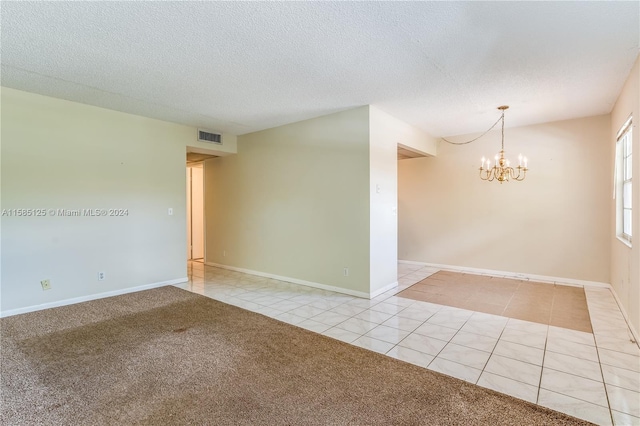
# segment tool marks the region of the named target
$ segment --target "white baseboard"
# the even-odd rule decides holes
[[[399,260],[399,263],[418,265],[456,272],[464,272],[515,279],[523,279],[540,282],[558,284],[562,285],[587,286],[606,288],[611,288],[610,284],[601,282],[574,279],[540,275],[524,273],[520,273],[468,267],[420,262],[415,261]]]
[[[640,346],[640,340],[639,336],[640,336],[634,326],[631,322],[628,316],[625,308],[612,285],[610,289],[623,316],[634,338],[637,345]]]
[[[36,305],[10,310],[0,311],[0,318],[52,308],[75,304],[93,300],[125,294],[135,292],[181,283],[188,281],[187,277],[154,283],[133,287],[117,290],[89,295]]]
[[[377,297],[377,296],[397,287],[398,285],[398,281],[391,283],[371,293],[370,297],[371,299]]]
[[[282,281],[335,292],[368,299],[370,298],[370,294],[368,293],[317,283],[299,279],[283,276],[242,268],[210,262],[205,262],[206,265],[239,272],[262,277],[276,279]]]

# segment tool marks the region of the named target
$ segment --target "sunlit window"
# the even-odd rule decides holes
[[[631,117],[623,126],[618,134],[617,143],[617,174],[616,178],[617,186],[617,192],[619,199],[617,205],[618,236],[623,239],[631,243],[632,237],[632,134]]]

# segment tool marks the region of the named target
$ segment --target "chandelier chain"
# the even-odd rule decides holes
[[[501,150],[504,151],[504,110],[502,110],[501,118],[502,122],[501,137]]]
[[[443,137],[441,137],[442,140],[447,143],[454,145],[465,145],[474,142],[479,139],[483,137],[488,133],[495,128],[498,123],[502,120],[502,133],[504,137],[504,111],[502,111],[502,114],[500,118],[487,130],[479,136],[471,140],[463,142],[456,142],[450,141]]]

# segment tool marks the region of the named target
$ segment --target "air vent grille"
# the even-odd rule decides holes
[[[221,134],[214,133],[201,130],[198,130],[198,140],[200,141],[219,144],[222,144],[222,139]]]

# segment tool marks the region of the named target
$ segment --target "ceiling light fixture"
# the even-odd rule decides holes
[[[516,168],[510,167],[510,161],[504,157],[504,117],[505,111],[510,107],[506,106],[501,106],[497,109],[502,111],[500,120],[502,121],[502,129],[501,150],[495,157],[495,164],[491,167],[489,159],[482,158],[482,163],[480,169],[480,179],[490,181],[496,180],[501,183],[511,180],[522,181],[525,177],[528,170],[527,165],[527,158],[522,156],[522,154],[519,155],[519,164]]]

